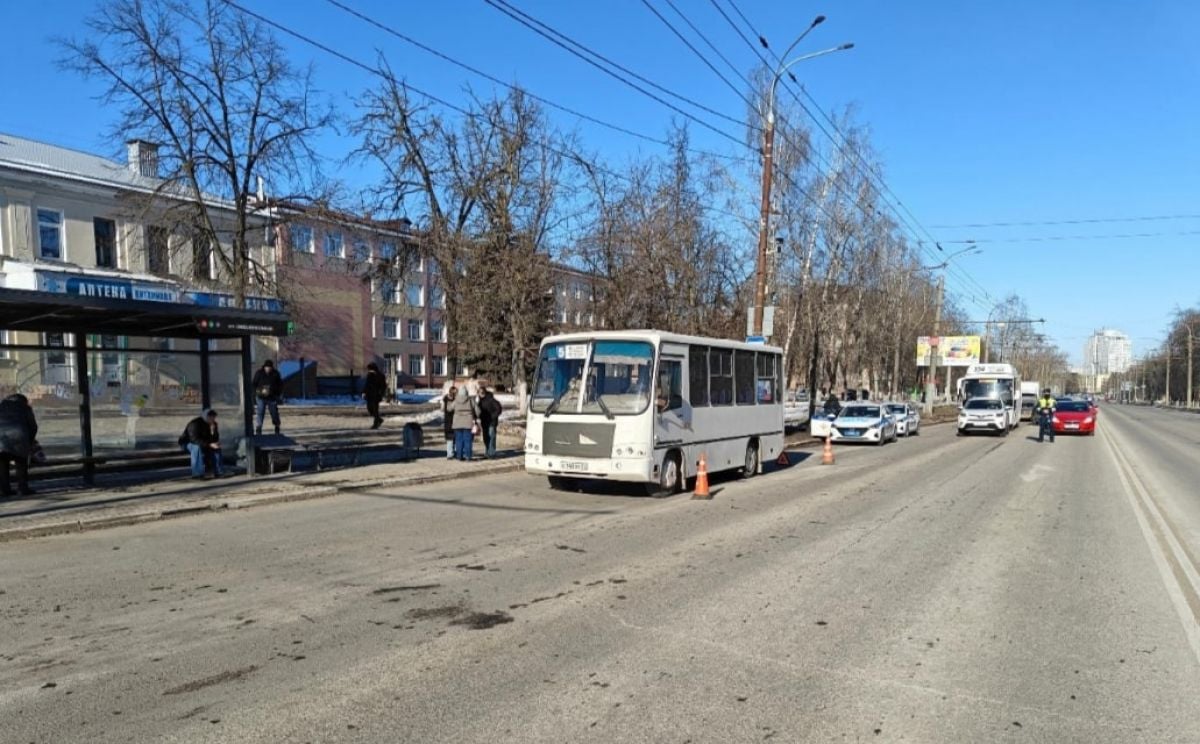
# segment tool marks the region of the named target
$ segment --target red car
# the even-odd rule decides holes
[[[1073,433],[1095,435],[1095,429],[1098,410],[1093,404],[1086,400],[1076,399],[1058,399],[1056,403],[1056,410],[1052,419],[1052,423],[1055,434]]]

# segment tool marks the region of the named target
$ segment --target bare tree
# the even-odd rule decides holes
[[[515,387],[528,378],[538,344],[551,323],[554,245],[569,199],[569,138],[551,128],[538,105],[516,88],[501,99],[473,100],[465,117],[457,125],[412,102],[404,85],[384,67],[382,87],[366,92],[360,101],[361,114],[351,130],[363,140],[358,155],[383,166],[384,178],[373,190],[374,201],[387,213],[416,215],[422,250],[434,261],[446,299],[445,318],[452,365],[462,361],[487,374],[510,374]],[[405,265],[382,268],[396,282]]]
[[[104,83],[103,103],[115,105],[121,112],[111,135],[124,141],[135,137],[157,145],[156,171],[141,174],[153,184],[153,211],[172,228],[183,228],[191,239],[210,245],[212,255],[240,302],[249,288],[273,288],[267,260],[253,249],[263,231],[255,222],[259,178],[284,193],[305,192],[317,162],[310,138],[331,123],[331,108],[318,102],[309,71],[295,68],[274,36],[258,22],[246,17],[219,0],[104,0],[86,23],[88,36],[60,40],[63,67]]]
[[[631,165],[621,177],[606,172],[590,171],[591,223],[576,247],[578,261],[605,281],[598,308],[606,325],[618,328],[648,327],[684,333],[722,336],[739,335],[738,318],[744,318],[743,286],[746,274],[746,255],[715,220],[709,207],[723,203],[723,169],[711,160],[691,156],[687,130],[681,127],[670,134],[671,150],[667,160],[648,159]]]

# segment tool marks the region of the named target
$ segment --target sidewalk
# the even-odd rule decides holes
[[[251,477],[239,475],[217,480],[190,480],[185,469],[171,472],[167,480],[162,471],[131,474],[123,483],[91,488],[64,488],[41,490],[33,496],[0,500],[0,542],[140,523],[179,516],[331,496],[344,491],[381,486],[407,486],[523,469],[523,452],[512,449],[500,451],[496,460],[477,459],[469,463],[447,460],[443,450],[427,448],[413,461],[304,473]]]

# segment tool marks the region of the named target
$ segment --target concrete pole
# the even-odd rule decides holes
[[[1171,354],[1170,341],[1168,337],[1168,342],[1165,355],[1166,359],[1165,402],[1168,407],[1171,405]]]
[[[761,189],[760,225],[755,278],[755,301],[753,314],[752,335],[759,336],[763,335],[763,326],[766,280],[766,271],[770,208],[770,197],[772,185],[774,128],[775,120],[773,109],[773,101],[769,101],[764,134],[762,183]]]
[[[1193,408],[1193,396],[1192,392],[1193,378],[1193,350],[1194,340],[1191,325],[1188,324],[1188,360],[1187,367],[1186,400],[1185,407],[1189,408]]]
[[[937,387],[937,369],[938,349],[940,342],[940,325],[942,310],[944,286],[944,270],[939,276],[938,280],[933,333],[930,346],[930,371],[929,378],[926,383],[926,394],[925,413],[932,414]]]

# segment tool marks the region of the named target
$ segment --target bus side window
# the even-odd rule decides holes
[[[689,402],[693,408],[709,406],[709,379],[708,348],[703,346],[689,346]]]
[[[682,387],[682,362],[671,360],[663,360],[660,364],[659,370],[658,387],[656,402],[659,412],[683,408]]]
[[[734,358],[736,399],[737,405],[754,405],[756,393],[755,387],[756,383],[755,372],[755,351],[736,350]]]
[[[778,355],[760,352],[757,356],[756,362],[757,382],[757,402],[761,404],[772,404],[778,402],[777,371],[777,365]]]
[[[733,401],[734,386],[733,371],[733,350],[712,348],[709,355],[709,373],[710,403],[715,406],[722,405],[732,405]]]

